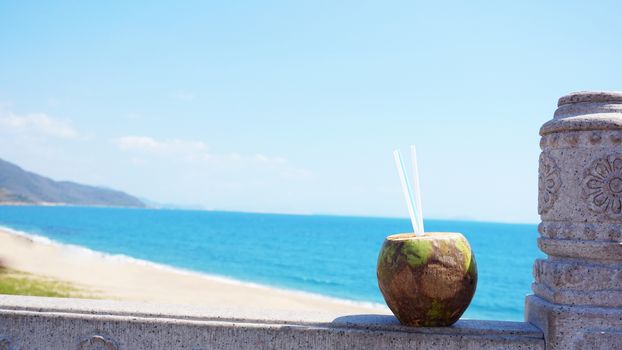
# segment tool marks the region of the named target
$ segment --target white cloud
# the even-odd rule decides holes
[[[114,140],[114,143],[122,150],[158,154],[172,154],[172,153],[185,155],[200,154],[207,152],[207,145],[199,141],[189,141],[178,139],[164,140],[160,141],[150,137],[142,136],[125,136]]]
[[[178,100],[185,101],[190,101],[194,100],[196,96],[194,93],[186,91],[179,91],[172,94],[172,97]]]
[[[137,136],[134,135],[117,138],[112,141],[120,150],[150,155],[174,155],[182,158],[188,161],[207,162],[226,162],[242,164],[246,163],[265,164],[284,164],[288,162],[285,158],[276,156],[268,156],[263,154],[243,155],[236,153],[222,153],[222,154],[210,152],[207,145],[201,141],[177,139],[159,140],[146,136]]]
[[[58,138],[69,139],[73,139],[78,137],[78,132],[72,127],[68,121],[61,119],[51,117],[44,113],[32,113],[24,115],[18,115],[11,112],[4,112],[0,111],[0,126],[6,130],[8,130],[23,133],[35,133]]]
[[[286,159],[285,159],[281,157],[269,157],[262,154],[255,154],[253,157],[254,161],[258,162],[259,163],[286,163]]]

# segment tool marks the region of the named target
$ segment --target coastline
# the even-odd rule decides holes
[[[225,277],[215,276],[177,268],[121,255],[113,255],[99,252],[83,247],[55,242],[44,237],[23,232],[0,226],[0,263],[13,269],[72,283],[81,288],[92,291],[101,298],[108,299],[171,304],[200,305],[204,306],[295,311],[313,311],[343,313],[365,313],[384,314],[389,313],[389,309],[379,304],[350,301],[299,291],[275,288]]]

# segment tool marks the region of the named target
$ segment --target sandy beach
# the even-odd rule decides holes
[[[121,300],[173,304],[184,304],[223,307],[296,311],[315,311],[339,313],[387,313],[388,310],[291,291],[272,288],[172,269],[162,268],[139,260],[117,259],[85,249],[32,239],[7,230],[0,229],[0,263],[5,266],[17,270],[69,282],[92,293],[101,298]]]

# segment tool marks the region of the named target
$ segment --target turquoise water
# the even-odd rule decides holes
[[[408,219],[324,216],[309,216],[198,211],[71,207],[0,207],[0,225],[44,237],[62,243],[78,245],[109,254],[119,254],[194,271],[282,288],[291,289],[356,301],[384,304],[376,282],[375,270],[377,254],[386,235],[410,231]],[[453,231],[463,233],[469,240],[477,259],[479,274],[478,286],[473,302],[463,317],[508,320],[523,320],[523,299],[530,291],[532,265],[535,258],[543,256],[536,247],[536,225],[508,224],[456,221],[425,220],[426,231]]]

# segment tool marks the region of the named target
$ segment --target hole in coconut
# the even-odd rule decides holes
[[[462,236],[458,233],[450,232],[427,232],[422,235],[417,235],[413,233],[404,233],[391,235],[387,237],[387,240],[394,241],[402,241],[416,239],[427,239],[425,240],[441,239],[456,238]]]

